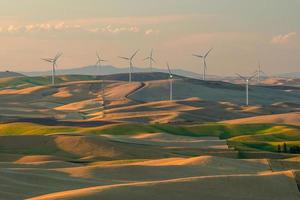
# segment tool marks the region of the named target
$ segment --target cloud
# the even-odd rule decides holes
[[[82,19],[78,19],[67,21],[69,23],[75,23],[87,25],[100,24],[122,25],[147,25],[156,24],[169,23],[181,21],[190,19],[199,16],[197,15],[192,15],[188,14],[190,15],[173,15],[153,16],[147,16],[131,17],[133,16],[125,17],[114,17],[94,18]]]
[[[140,32],[140,28],[136,26],[132,26],[124,27],[126,26],[120,27],[114,27],[111,25],[107,25],[106,27],[102,28],[94,28],[86,29],[86,31],[93,33],[109,33],[116,34],[120,33],[125,32],[137,33]]]
[[[145,29],[145,35],[147,36],[155,34],[159,34],[160,32],[160,30],[151,29],[147,29],[146,31]]]
[[[274,36],[271,41],[272,44],[288,44],[293,38],[294,37],[295,37],[297,33],[295,32],[289,32],[291,33],[286,33],[288,34]]]
[[[129,32],[137,33],[140,32],[140,28],[136,27],[137,26],[125,27],[112,27],[112,25],[110,25],[106,26],[106,27],[102,29],[102,32],[114,33]]]
[[[137,26],[131,26],[125,25],[121,26],[113,25],[107,25],[101,26],[97,25],[93,26],[88,26],[76,24],[69,24],[63,21],[62,21],[54,23],[52,22],[47,22],[36,24],[28,24],[16,26],[17,25],[11,25],[4,27],[0,27],[0,33],[8,33],[12,34],[21,33],[26,33],[43,32],[48,31],[46,32],[53,31],[59,32],[66,31],[77,31],[93,33],[108,33],[115,34],[127,32],[130,33],[137,33],[141,32],[141,28]]]
[[[142,16],[109,17],[91,18],[63,20],[44,21],[36,23],[27,21],[15,20],[0,20],[0,34],[14,34],[53,32],[53,31],[60,32],[75,31],[85,33],[108,33],[112,34],[127,33],[140,33],[146,36],[157,35],[161,31],[151,27],[151,25],[156,26],[159,24],[166,24],[175,23],[196,18],[203,17],[209,17],[205,15],[189,14],[184,14],[182,15]]]
[[[24,27],[26,32],[31,32],[44,30],[47,31],[51,30],[54,27],[50,24],[46,23],[44,24],[33,24],[25,25]]]
[[[7,31],[10,32],[15,32],[19,30],[19,29],[20,28],[13,25],[9,25],[11,26],[7,27]]]
[[[79,25],[70,25],[64,23],[64,22],[61,22],[54,24],[49,23],[33,24],[17,25],[19,26],[13,25],[14,24],[4,27],[0,27],[1,33],[27,33],[43,31],[62,31],[71,29],[75,30],[76,29],[81,29],[81,26]]]

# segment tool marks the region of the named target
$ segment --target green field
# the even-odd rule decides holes
[[[49,85],[51,82],[51,77],[49,76],[45,76],[43,77],[14,77],[4,78],[0,78],[0,89],[7,89],[5,88],[14,89],[22,89],[34,86],[38,86]],[[63,76],[57,76],[56,79],[56,83],[63,83],[75,81],[95,80],[95,76],[77,75],[65,75]]]
[[[104,134],[119,135],[132,135],[146,133],[155,133],[162,132],[176,135],[197,137],[210,136],[215,136],[228,141],[228,144],[238,150],[253,150],[257,149],[276,152],[278,144],[287,143],[288,146],[296,145],[300,145],[300,127],[288,125],[262,124],[228,125],[228,124],[213,123],[194,125],[191,126],[187,125],[178,126],[174,125],[161,125],[153,124],[149,125],[143,124],[134,124],[126,123],[87,128],[79,127],[57,126],[48,126],[30,123],[11,123],[7,124],[0,124],[0,136],[17,135],[36,135],[59,134],[61,133],[66,134],[76,133],[81,134],[89,134],[100,135]]]

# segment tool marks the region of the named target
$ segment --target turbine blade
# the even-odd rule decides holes
[[[259,71],[257,70],[253,72],[253,75],[255,75],[259,73]]]
[[[150,57],[145,57],[147,58],[143,59],[143,61],[151,59]]]
[[[155,59],[151,58],[152,62],[157,63]]]
[[[126,60],[130,60],[130,58],[124,57],[119,56],[119,58]]]
[[[241,74],[236,73],[237,76],[239,76],[239,78],[245,80],[246,82],[247,78],[246,77],[239,75]]]
[[[206,58],[210,53],[213,49],[212,47],[205,55],[204,57]]]
[[[256,70],[255,74],[248,78],[250,79],[247,80],[252,80],[253,78],[257,76],[258,72]]]
[[[45,59],[41,58],[41,60],[51,63],[54,61],[51,59]]]
[[[62,53],[58,53],[53,60],[55,63],[63,54]]]
[[[99,61],[100,60],[101,60],[100,56],[98,52],[97,50],[96,55]]]
[[[170,76],[172,76],[172,73],[171,72],[169,63],[167,61],[167,65],[168,71]]]
[[[203,58],[203,56],[195,54],[193,54],[194,57]]]
[[[131,57],[130,60],[134,60],[133,59],[137,54],[139,51],[138,49]]]

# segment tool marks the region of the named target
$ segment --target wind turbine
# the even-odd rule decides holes
[[[258,77],[257,76],[258,80],[258,84],[262,83],[261,82],[262,73],[263,74],[267,75],[266,74],[261,68],[261,63],[259,62],[258,66],[258,70],[254,73],[256,73]]]
[[[169,94],[170,100],[171,102],[173,99],[173,75],[170,69],[169,63],[167,61],[167,66],[169,74],[169,80],[170,88],[169,86],[170,92],[170,96]]]
[[[203,59],[204,66],[203,69],[203,79],[205,82],[206,78],[207,64],[206,60],[208,56],[213,49],[212,47],[208,52],[204,55],[193,54],[194,57],[195,55],[195,57]]]
[[[49,62],[47,63],[52,63],[52,85],[55,85],[55,78],[56,72],[57,62],[59,58],[64,54],[61,53],[59,53],[53,58],[41,59],[44,61]]]
[[[152,49],[149,57],[145,58],[144,61],[149,60],[149,66],[152,74],[153,70],[153,63],[157,63],[156,62],[153,58],[153,49]]]
[[[97,58],[96,66],[100,68],[98,68],[99,70],[99,75],[104,75],[103,72],[103,67],[102,64],[101,66],[102,62],[106,62],[108,60],[103,60],[99,54],[100,53],[96,52]]]
[[[104,112],[105,100],[105,96],[104,77],[103,68],[102,64],[101,66],[102,62],[106,62],[106,60],[103,60],[100,56],[98,52],[96,52],[97,58],[96,66],[100,67],[99,68],[99,72],[100,71],[99,75],[102,75],[101,88],[101,92],[103,104],[103,118],[104,116]]]
[[[134,57],[136,56],[139,51],[138,49],[131,57],[124,57],[118,56],[122,59],[130,61],[129,62],[129,82],[132,82],[132,75],[133,61]]]
[[[246,85],[246,104],[248,107],[249,103],[249,83],[255,76],[256,78],[257,73],[256,73],[253,75],[249,77],[241,76],[241,75],[237,73],[237,76],[239,76],[239,78],[245,81]]]

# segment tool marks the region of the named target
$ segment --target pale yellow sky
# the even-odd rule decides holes
[[[300,27],[299,0],[289,0],[285,1],[277,0],[187,0],[183,1],[167,0],[162,1],[158,0],[147,1],[141,0],[113,0],[108,2],[103,0],[28,0],[24,1],[16,0],[0,0],[0,70],[14,70],[23,71],[48,70],[49,66],[45,63],[41,62],[39,58],[52,56],[61,50],[64,54],[59,64],[59,68],[70,68],[83,66],[95,63],[95,52],[99,50],[112,66],[126,67],[126,63],[119,59],[118,56],[127,56],[137,49],[141,49],[134,63],[138,66],[146,66],[142,59],[146,57],[152,47],[155,51],[155,57],[158,62],[157,67],[162,68],[167,60],[175,67],[201,73],[201,62],[190,55],[194,53],[203,53],[213,46],[214,50],[208,59],[209,73],[230,75],[236,72],[247,73],[253,71],[260,59],[267,73],[273,74],[291,71],[300,71]]]

